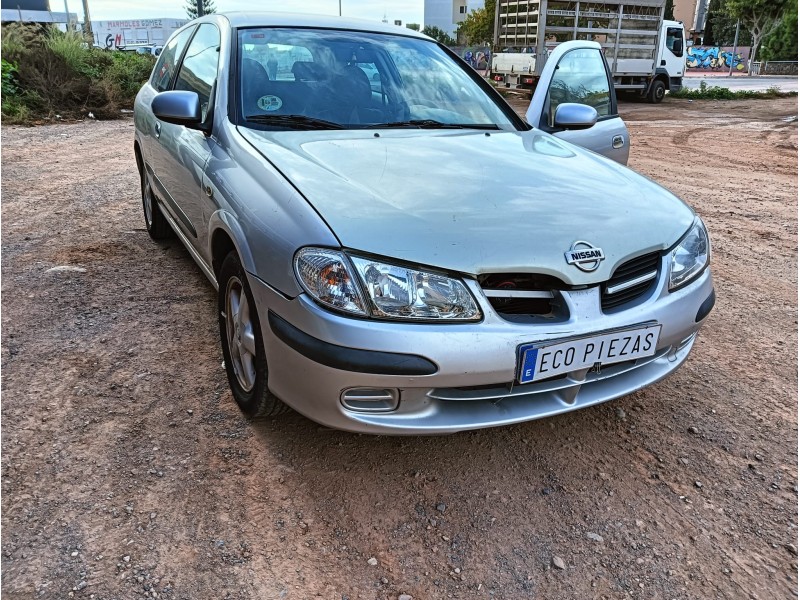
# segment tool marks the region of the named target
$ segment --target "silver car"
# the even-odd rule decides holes
[[[610,77],[598,43],[580,41],[561,44],[550,56],[524,122],[487,83],[446,47],[412,30],[372,22],[285,14],[236,13],[205,16],[172,35],[135,103],[135,149],[147,229],[155,240],[175,233],[218,291],[222,351],[233,397],[248,416],[271,416],[289,407],[324,425],[349,431],[387,434],[435,434],[516,423],[586,407],[628,394],[667,376],[685,361],[714,302],[708,233],[697,215],[673,194],[626,168],[629,135],[619,117]]]

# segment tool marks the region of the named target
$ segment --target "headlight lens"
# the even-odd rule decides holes
[[[710,259],[710,243],[706,229],[702,221],[698,218],[692,227],[671,253],[671,261],[669,287],[670,291],[674,290],[688,283],[701,273],[708,264]]]
[[[295,255],[295,270],[304,289],[318,301],[332,308],[356,314],[381,318],[417,320],[455,320],[464,321],[479,320],[482,316],[480,310],[463,282],[443,275],[358,257],[349,257],[338,251],[320,248],[303,248]]]
[[[317,248],[302,248],[295,256],[295,269],[301,284],[310,295],[320,302],[332,308],[355,314],[363,315],[367,314],[358,286],[347,265],[347,261],[343,254],[332,250]]]
[[[480,320],[481,313],[465,285],[461,281],[442,275],[357,257],[351,257],[368,294],[373,316],[388,318],[411,319]]]

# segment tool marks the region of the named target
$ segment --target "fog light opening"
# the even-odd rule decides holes
[[[352,388],[344,391],[341,396],[341,402],[344,407],[351,411],[368,413],[381,412],[390,412],[396,410],[399,404],[399,391],[395,389],[363,388]]]

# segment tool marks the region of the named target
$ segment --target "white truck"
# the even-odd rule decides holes
[[[583,0],[498,0],[496,4],[494,46],[490,76],[495,83],[506,87],[534,89],[550,53],[559,43],[571,40],[588,40],[600,43],[617,91],[634,93],[656,104],[663,99],[666,91],[680,89],[686,66],[686,50],[684,26],[681,22],[664,19],[665,0],[610,0],[602,2]]]

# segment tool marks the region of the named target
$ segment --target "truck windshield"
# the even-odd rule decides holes
[[[469,75],[466,66],[458,63],[433,42],[405,36],[338,30],[275,28],[252,28],[238,31],[238,107],[242,126],[263,129],[448,128],[513,129],[517,126],[498,104]]]

